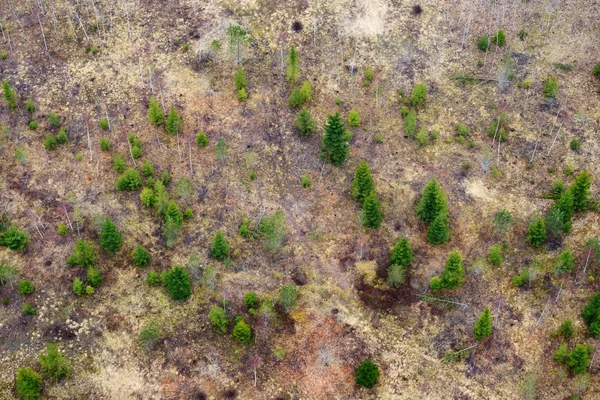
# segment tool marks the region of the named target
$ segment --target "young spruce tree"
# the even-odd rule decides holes
[[[371,174],[369,166],[367,162],[363,160],[359,162],[358,167],[357,167],[351,189],[352,191],[352,197],[357,200],[362,204],[363,204],[365,200],[374,190],[374,183]]]
[[[417,214],[420,220],[424,222],[433,222],[438,215],[447,213],[448,208],[445,195],[436,179],[432,179],[425,187],[416,209]]]
[[[376,229],[380,227],[383,217],[380,209],[380,205],[375,193],[376,192],[371,192],[371,195],[367,196],[363,203],[363,225],[366,227]]]
[[[100,243],[103,249],[112,254],[116,253],[120,248],[122,244],[122,235],[117,229],[116,225],[107,217],[102,221],[101,230],[99,234],[100,239]]]
[[[351,137],[345,127],[339,112],[328,116],[328,121],[324,128],[325,132],[323,139],[321,153],[322,151],[322,157],[336,166],[340,166],[349,155],[349,146],[348,142]]]
[[[229,255],[229,243],[224,235],[221,231],[217,231],[210,248],[212,257],[218,260],[222,260],[226,259]]]
[[[164,115],[163,111],[155,98],[151,98],[149,102],[148,116],[150,124],[157,126],[164,123]]]
[[[478,319],[474,326],[474,335],[477,340],[485,339],[492,334],[492,318],[491,313],[489,307],[486,307]]]
[[[289,52],[287,62],[286,79],[291,85],[295,85],[298,81],[300,77],[299,58],[296,49],[292,46]]]
[[[440,278],[441,287],[448,289],[453,289],[458,287],[462,285],[466,280],[464,276],[464,272],[463,261],[462,255],[456,251],[452,251],[449,255],[448,259],[445,265],[444,270]]]
[[[191,290],[192,286],[190,276],[187,270],[180,266],[173,266],[170,271],[165,273],[163,282],[167,291],[174,300],[181,301],[187,299],[191,294]]]
[[[183,121],[178,112],[175,108],[171,108],[167,118],[165,128],[168,133],[174,135],[181,132],[183,128]]]
[[[448,218],[446,213],[439,213],[435,218],[428,228],[427,233],[427,240],[431,243],[436,245],[440,245],[446,243],[450,238],[450,229],[448,223]]]
[[[405,267],[409,266],[412,261],[412,251],[409,239],[405,237],[398,241],[395,245],[392,250],[390,259],[392,265],[399,265]]]
[[[575,211],[580,211],[588,209],[588,202],[590,195],[589,191],[591,187],[591,178],[589,173],[586,169],[576,176],[575,180],[569,188],[573,195],[573,206]]]

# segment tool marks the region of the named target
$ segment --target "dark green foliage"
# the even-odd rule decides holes
[[[305,98],[300,89],[296,88],[294,88],[291,93],[289,100],[289,105],[294,108],[296,108],[302,106],[305,102]]]
[[[349,155],[349,146],[348,142],[351,138],[350,134],[347,132],[339,112],[334,115],[328,115],[328,121],[324,128],[325,132],[323,139],[321,151],[322,157],[336,166],[340,166]]]
[[[117,229],[116,225],[107,217],[103,221],[101,227],[99,235],[101,245],[104,250],[110,253],[115,254],[120,248],[122,244],[122,235]]]
[[[139,245],[138,244],[135,248],[133,253],[134,265],[138,267],[147,267],[151,262],[151,256],[149,252],[143,247]]]
[[[61,119],[59,115],[53,112],[50,112],[48,116],[48,121],[51,127],[55,128],[59,128],[61,125]]]
[[[163,111],[160,107],[156,99],[152,97],[149,102],[148,116],[150,124],[157,126],[163,124],[165,116]]]
[[[62,379],[67,378],[71,375],[72,370],[72,366],[70,361],[64,357],[64,355],[58,350],[56,345],[48,343],[47,346],[46,354],[40,355],[40,371],[44,376],[47,379],[51,381],[56,382]]]
[[[148,207],[153,207],[156,203],[156,197],[153,190],[150,188],[145,187],[147,188],[142,189],[141,193],[140,194],[140,199],[143,204]]]
[[[529,268],[525,267],[521,272],[520,274],[514,276],[513,279],[513,283],[517,286],[522,286],[530,282],[530,275]]]
[[[302,136],[306,136],[310,135],[315,132],[317,127],[315,122],[310,112],[306,109],[302,109],[297,114],[294,126],[299,132]]]
[[[580,211],[588,209],[588,201],[590,197],[591,179],[589,172],[585,170],[578,174],[575,178],[574,182],[569,188],[573,195],[573,206],[575,211]]]
[[[74,293],[75,294],[79,296],[84,294],[85,292],[85,286],[83,282],[79,278],[75,278],[73,282],[72,289]]]
[[[222,260],[226,259],[229,255],[230,247],[229,249],[229,244],[227,239],[221,231],[217,231],[213,240],[210,247],[211,255],[214,259]]]
[[[457,138],[465,138],[469,136],[469,132],[468,128],[464,125],[456,122],[455,127]]]
[[[547,239],[545,221],[540,218],[531,223],[528,228],[527,242],[534,247],[539,247],[545,243]]]
[[[299,80],[300,76],[299,61],[299,57],[296,50],[293,45],[290,49],[287,60],[286,79],[291,85],[295,85],[298,80]]]
[[[247,309],[257,309],[255,308],[259,305],[260,299],[254,292],[250,291],[245,294],[243,298],[243,302]]]
[[[248,96],[247,92],[245,88],[243,88],[237,91],[237,97],[240,102],[243,102],[247,100]]]
[[[247,78],[245,73],[241,67],[238,67],[234,78],[234,82],[236,90],[238,91],[247,87],[248,83]]]
[[[66,127],[62,127],[59,131],[56,137],[57,141],[59,144],[63,144],[67,142],[68,140],[68,138],[66,134]]]
[[[197,133],[195,141],[198,147],[206,147],[208,144],[208,139],[205,133],[201,131]]]
[[[391,265],[387,270],[387,284],[393,288],[397,288],[404,284],[406,280],[406,267],[399,265]]]
[[[376,196],[375,192],[371,192],[365,199],[363,203],[363,209],[362,220],[363,226],[370,228],[376,229],[380,226],[383,219],[383,216],[380,209],[380,204]]]
[[[26,302],[23,305],[22,311],[24,315],[28,315],[33,316],[37,314],[37,311],[35,307]]]
[[[403,267],[406,267],[410,265],[412,261],[412,249],[408,238],[405,237],[396,243],[391,252],[390,260],[392,265],[399,265]]]
[[[181,301],[187,299],[191,294],[192,285],[189,273],[182,266],[173,266],[170,271],[169,271],[164,274],[163,283],[167,291],[171,296],[175,300]]]
[[[159,342],[163,336],[162,332],[159,326],[153,323],[147,323],[141,328],[139,335],[139,339],[142,343],[147,349],[151,349],[155,347]]]
[[[21,295],[27,295],[33,293],[35,289],[34,285],[28,280],[21,280],[18,285],[18,293]]]
[[[250,327],[244,320],[240,318],[236,323],[232,332],[233,337],[239,342],[245,344],[249,344],[252,339],[252,331]]]
[[[68,229],[66,225],[64,224],[59,224],[57,228],[57,233],[62,236],[66,235],[68,233]]]
[[[569,232],[571,229],[571,220],[574,213],[574,198],[572,190],[568,190],[561,194],[561,195],[552,208],[550,214],[554,213],[555,214],[554,218],[560,216],[561,227],[565,232]]]
[[[35,104],[32,99],[27,99],[25,103],[25,107],[26,111],[30,113],[34,113],[36,108],[35,105]]]
[[[116,181],[116,189],[121,190],[134,191],[140,188],[142,184],[142,179],[139,173],[136,169],[132,168],[128,168]]]
[[[247,238],[250,236],[250,229],[249,224],[250,222],[248,218],[243,218],[242,222],[239,228],[238,232],[242,237]]]
[[[211,323],[217,330],[219,332],[224,334],[227,330],[227,323],[228,325],[227,317],[225,311],[220,306],[214,305],[210,310],[208,316]]]
[[[81,239],[78,239],[74,247],[73,255],[68,258],[67,262],[71,267],[76,265],[85,268],[96,265],[97,256],[92,244]]]
[[[44,143],[44,147],[48,150],[54,150],[57,148],[58,144],[56,137],[53,134],[49,133],[45,136]]]
[[[479,317],[474,327],[474,335],[477,340],[480,340],[486,338],[492,334],[492,318],[491,313],[489,307],[486,307],[482,313]]]
[[[103,277],[99,270],[94,267],[89,267],[87,271],[87,280],[88,284],[94,288],[96,288],[100,286],[103,280]]]
[[[102,117],[99,122],[99,124],[100,128],[104,130],[108,130],[109,128],[109,123],[107,118],[103,117]]]
[[[564,219],[564,215],[562,211],[557,207],[553,207],[548,214],[545,219],[545,224],[548,235],[552,238],[558,238],[565,229]]]
[[[557,274],[567,272],[571,272],[575,267],[575,259],[571,250],[569,249],[562,251],[555,263],[555,269]]]
[[[518,36],[520,40],[524,41],[527,35],[527,33],[523,27],[519,32],[517,36]]]
[[[306,189],[310,188],[312,184],[312,182],[310,176],[307,174],[303,174],[301,177],[300,182],[301,186]]]
[[[464,276],[463,258],[459,252],[454,251],[450,253],[442,274],[439,279],[440,288],[453,289],[458,287],[462,285],[466,280]]]
[[[124,172],[127,166],[126,163],[122,157],[117,154],[116,154],[113,159],[113,168],[116,172],[120,173]]]
[[[559,90],[559,86],[558,81],[556,77],[550,77],[546,82],[544,88],[544,96],[547,98],[555,99],[558,94]]]
[[[150,270],[148,274],[146,279],[146,283],[150,286],[158,286],[162,284],[161,279],[159,274],[154,270]]]
[[[560,326],[557,333],[561,336],[565,338],[569,338],[572,337],[574,332],[573,327],[572,320],[568,319],[563,322]]]
[[[36,130],[38,126],[38,123],[36,121],[32,121],[28,124],[28,128],[31,130]]]
[[[567,343],[562,343],[553,354],[553,359],[557,362],[561,364],[565,363],[568,358],[569,354],[568,347]]]
[[[183,213],[183,216],[185,220],[192,218],[194,214],[192,209],[188,207]]]
[[[176,109],[172,107],[169,112],[165,125],[166,131],[170,134],[174,135],[182,132],[183,128],[183,121]]]
[[[433,221],[428,228],[427,233],[427,239],[430,243],[434,244],[439,245],[446,243],[450,238],[450,229],[448,223],[448,219],[447,214],[443,213],[437,216]]]
[[[500,29],[494,34],[494,35],[492,39],[493,42],[499,46],[503,46],[506,42],[506,36],[504,30]]]
[[[600,79],[600,62],[598,62],[593,68],[592,73],[595,77]]]
[[[578,344],[569,354],[565,365],[569,371],[575,374],[581,374],[586,372],[589,366],[590,362],[590,347],[582,344]]]
[[[581,316],[584,321],[588,327],[589,333],[596,338],[600,338],[600,292],[598,292],[592,296],[590,300],[583,310]]]
[[[9,109],[12,110],[16,108],[17,106],[17,95],[15,90],[11,88],[10,84],[5,80],[3,80],[2,84],[3,92],[3,96],[5,100],[7,103]]]
[[[379,367],[369,359],[365,359],[359,366],[355,372],[355,383],[358,385],[363,386],[367,388],[372,388],[378,381],[380,374]]]
[[[574,151],[578,151],[580,148],[581,144],[579,139],[577,137],[570,142],[570,149]]]
[[[28,368],[19,368],[16,377],[17,393],[20,399],[25,400],[36,400],[41,397],[42,385],[42,377],[33,370],[33,369],[26,367]]]
[[[356,127],[360,125],[361,121],[360,116],[357,110],[351,110],[348,115],[348,125],[352,127]]]
[[[284,307],[288,312],[295,308],[297,304],[298,290],[296,285],[292,284],[288,284],[281,287],[279,291],[279,300]]]
[[[145,161],[142,166],[141,170],[142,174],[146,177],[152,177],[154,174],[154,168],[153,164],[149,161]]]
[[[495,266],[499,266],[503,261],[502,252],[502,246],[499,244],[495,244],[490,250],[488,256],[488,261],[491,265]]]
[[[445,196],[436,179],[432,179],[425,187],[416,209],[417,214],[420,220],[424,222],[433,222],[436,217],[440,214],[446,214],[448,209]]]
[[[360,161],[357,167],[351,188],[352,193],[352,197],[357,200],[362,204],[363,204],[365,200],[374,190],[374,183],[371,174],[369,166],[367,162],[363,160],[364,161]]]
[[[413,139],[415,136],[416,129],[417,115],[415,110],[410,110],[406,116],[404,117],[405,127],[405,131],[406,135],[409,139]]]
[[[413,107],[418,108],[422,107],[426,100],[427,91],[426,87],[424,83],[419,83],[417,84],[416,84],[410,96],[410,102]]]
[[[286,230],[285,217],[282,211],[278,210],[272,217],[263,217],[259,227],[260,233],[264,237],[268,249],[273,250],[278,250],[282,245],[285,236]]]
[[[363,86],[367,87],[370,85],[374,78],[375,74],[372,68],[370,67],[368,67],[364,72],[364,77],[365,79],[363,83]]]
[[[504,234],[508,229],[513,221],[512,214],[507,210],[502,210],[495,213],[494,218],[494,222],[497,232]]]
[[[498,117],[494,119],[490,125],[487,130],[487,136],[491,138],[500,138],[497,140],[506,141],[507,133],[510,129],[508,120],[508,116],[502,112]]]
[[[28,242],[28,236],[26,232],[13,225],[9,227],[4,231],[0,233],[0,245],[5,246],[12,250],[19,251],[25,247]]]
[[[479,49],[483,52],[487,52],[489,49],[489,38],[487,34],[480,36],[477,41],[477,45]]]

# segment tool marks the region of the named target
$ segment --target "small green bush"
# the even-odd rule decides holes
[[[150,286],[160,286],[161,284],[161,279],[159,274],[154,270],[150,270],[148,274],[146,279],[146,283]]]
[[[145,161],[142,166],[141,171],[143,176],[144,175],[146,177],[152,177],[154,174],[154,165],[149,161]]]
[[[240,225],[238,233],[240,234],[240,236],[247,238],[250,236],[250,229],[249,224],[250,222],[248,218],[243,218],[242,222]]]
[[[222,260],[226,259],[229,255],[229,250],[230,250],[228,241],[224,235],[221,231],[217,231],[213,240],[210,247],[211,255],[214,258],[218,260]]]
[[[380,374],[379,367],[369,359],[365,359],[359,366],[355,372],[355,383],[358,385],[363,386],[367,388],[372,388],[378,381]]]
[[[142,157],[143,153],[140,147],[136,145],[131,147],[131,153],[134,159],[138,159]]]
[[[474,327],[474,335],[477,340],[484,339],[492,334],[492,316],[489,307],[486,307],[478,319]]]
[[[495,244],[490,250],[488,256],[488,261],[491,265],[495,266],[499,266],[503,261],[502,252],[502,246],[499,244]]]
[[[600,62],[598,62],[593,68],[592,73],[595,77],[600,79]]]
[[[354,127],[359,126],[361,122],[361,119],[359,114],[357,110],[351,110],[348,115],[348,122],[349,126]]]
[[[23,249],[27,244],[29,239],[27,233],[15,226],[10,226],[9,228],[0,234],[0,245],[8,247],[10,250],[19,251]]]
[[[147,323],[141,328],[139,335],[139,340],[141,341],[145,348],[150,349],[154,348],[159,342],[162,338],[163,335],[159,326],[153,323]]]
[[[477,45],[480,50],[485,53],[486,52],[489,50],[489,38],[487,34],[479,37],[477,41]]]
[[[75,278],[73,282],[72,289],[74,293],[75,294],[79,296],[84,294],[85,292],[85,286],[83,282],[79,278]]]
[[[304,104],[305,100],[304,96],[302,94],[300,89],[296,88],[292,90],[289,100],[289,105],[294,108],[300,107],[300,106]]]
[[[190,276],[186,269],[180,266],[173,266],[169,271],[163,274],[164,276],[162,279],[164,285],[167,291],[174,300],[181,301],[186,300],[191,294],[192,285]]]
[[[581,144],[579,139],[577,137],[570,142],[570,146],[571,150],[576,151],[580,149]]]
[[[567,343],[562,343],[553,354],[553,359],[557,362],[561,364],[565,362],[568,358],[568,354],[569,352]]]
[[[36,130],[38,126],[38,123],[36,121],[32,121],[28,124],[28,128],[31,130]]]
[[[127,166],[127,165],[125,161],[122,157],[117,154],[116,154],[113,159],[113,168],[116,172],[120,173],[124,172]]]
[[[432,222],[428,228],[426,237],[429,242],[436,245],[440,245],[446,243],[450,238],[450,228],[448,222],[448,217],[446,213],[440,213]]]
[[[122,235],[117,229],[116,225],[107,217],[102,220],[101,228],[99,233],[100,243],[103,249],[108,252],[113,254],[117,253],[120,248],[122,244]]]
[[[195,141],[198,147],[206,147],[208,144],[208,139],[205,133],[201,131],[197,133]]]
[[[41,397],[42,387],[43,382],[42,377],[38,374],[32,369],[27,367],[28,368],[19,368],[17,372],[16,378],[17,388],[17,393],[20,398],[24,400],[36,400]]]
[[[375,74],[372,68],[370,67],[368,67],[364,72],[364,79],[365,77],[364,85],[365,87],[370,85],[374,78]]]
[[[23,306],[22,311],[24,315],[28,315],[33,316],[37,314],[37,311],[35,307],[34,307],[28,303],[24,303]]]
[[[96,288],[100,286],[103,280],[103,277],[99,270],[94,267],[89,267],[87,271],[87,280],[90,286],[94,288]]]
[[[56,137],[57,141],[59,144],[63,144],[67,142],[68,140],[68,138],[66,134],[66,127],[62,127],[59,131]]]
[[[99,122],[99,124],[100,128],[104,130],[108,130],[109,128],[109,123],[107,118],[103,117],[102,117]]]
[[[56,382],[62,379],[68,378],[71,374],[72,370],[72,366],[70,361],[64,357],[64,355],[58,350],[56,345],[48,343],[47,346],[46,354],[40,355],[40,371],[45,378],[51,381]]]
[[[232,332],[232,336],[239,342],[245,344],[249,344],[252,339],[252,331],[250,327],[244,320],[240,318],[236,323]]]
[[[410,97],[410,102],[413,107],[418,108],[422,107],[423,105],[426,101],[426,94],[427,92],[425,84],[421,83],[418,83],[413,89],[413,90]]]
[[[116,181],[116,189],[121,190],[134,191],[140,188],[142,184],[142,180],[140,174],[136,169],[132,168],[128,168]]]
[[[247,92],[245,88],[242,88],[237,91],[237,97],[240,102],[244,102],[247,100],[248,96]]]
[[[304,81],[301,86],[300,91],[300,93],[303,99],[303,103],[307,103],[311,101],[312,99],[312,87],[309,81]]]
[[[294,126],[300,133],[300,134],[304,136],[308,136],[315,132],[317,128],[316,122],[314,120],[310,112],[306,109],[302,109],[297,114]]]
[[[63,236],[67,234],[68,233],[68,229],[66,225],[64,224],[59,224],[57,228],[57,231],[59,235]]]
[[[550,77],[546,82],[544,88],[544,96],[547,98],[555,99],[557,97],[559,90],[559,86],[558,81],[556,77]]]
[[[148,116],[150,124],[158,126],[164,123],[165,116],[163,111],[159,105],[157,100],[155,98],[151,98],[149,102]]]
[[[143,247],[139,245],[137,245],[134,250],[133,254],[134,264],[137,267],[147,267],[151,262],[151,256],[149,252]]]
[[[281,287],[279,291],[279,300],[284,307],[288,312],[295,308],[297,304],[298,292],[297,286],[293,284],[289,284]]]
[[[247,309],[256,309],[259,304],[260,300],[258,296],[254,293],[254,292],[250,291],[248,293],[247,291],[243,298],[243,302]]]
[[[77,265],[83,268],[93,266],[96,264],[97,256],[92,244],[81,239],[78,239],[74,247],[74,251],[72,256],[70,256],[67,260],[68,265],[73,266]]]
[[[422,126],[417,133],[415,139],[416,137],[417,143],[421,146],[422,146],[426,145],[429,139],[429,135],[428,134],[426,126]]]
[[[575,258],[571,250],[569,249],[562,251],[555,263],[555,269],[557,273],[561,273],[570,272],[575,268]]]
[[[308,174],[304,174],[301,176],[300,183],[303,188],[310,188],[312,184],[312,182],[310,177]]]
[[[405,283],[406,279],[406,267],[399,265],[391,265],[387,270],[387,283],[390,287],[394,288],[398,288]]]
[[[540,218],[531,223],[528,228],[527,242],[534,247],[539,247],[545,243],[547,239],[545,222],[544,219]]]
[[[61,119],[59,115],[53,112],[50,112],[48,116],[48,121],[51,127],[55,128],[59,128],[61,125]]]
[[[27,99],[25,103],[25,107],[26,111],[30,113],[34,113],[36,108],[35,105],[35,104],[32,99]]]
[[[527,35],[527,33],[523,27],[519,32],[517,36],[518,36],[520,40],[524,41]]]
[[[220,307],[215,304],[210,310],[208,316],[211,323],[217,330],[219,332],[224,334],[227,330],[227,323],[228,323],[226,314],[224,310]]]
[[[415,135],[416,130],[417,116],[416,112],[414,110],[410,110],[404,118],[405,126],[405,131],[406,135],[409,139],[413,139]]]
[[[27,295],[33,293],[35,289],[34,285],[28,280],[21,280],[18,285],[18,293],[21,295]]]
[[[153,189],[147,187],[142,189],[140,193],[140,200],[145,206],[149,207],[153,207],[156,203],[156,197],[154,193]]]
[[[247,87],[248,84],[246,75],[242,68],[240,67],[239,67],[236,72],[234,79],[234,82],[236,90],[238,91]]]
[[[85,294],[87,295],[91,295],[95,293],[95,289],[90,285],[87,285],[85,288]]]
[[[494,34],[494,35],[492,39],[493,42],[499,46],[503,46],[506,42],[506,36],[504,30],[500,29]]]
[[[44,140],[44,146],[46,149],[51,151],[56,149],[58,145],[57,139],[54,135],[49,133],[50,134],[47,134]]]
[[[404,237],[399,241],[395,244],[391,252],[390,261],[392,265],[399,265],[403,267],[408,267],[412,262],[412,249],[408,238]]]
[[[513,283],[517,286],[522,286],[530,282],[530,275],[529,268],[525,267],[521,272],[520,274],[514,276],[513,279]]]
[[[564,338],[568,338],[572,337],[574,332],[573,327],[572,320],[568,319],[563,322],[560,326],[558,330],[558,334]]]

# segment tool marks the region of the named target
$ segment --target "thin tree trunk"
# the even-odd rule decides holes
[[[129,147],[131,157],[135,167],[137,167],[137,165],[134,157],[133,157],[131,144],[129,140],[129,137],[127,140]]]
[[[85,119],[86,129],[88,141],[88,145],[90,152],[90,160],[94,159],[93,158],[93,155],[91,141],[89,129],[89,125],[86,117]]]
[[[189,161],[190,173],[192,177],[193,175],[192,159],[191,146],[191,141],[189,137],[188,138],[188,143],[189,157]]]
[[[40,27],[43,38],[45,49],[47,52],[48,50],[47,44],[45,36],[43,29],[43,28],[39,14],[38,12],[37,17]]]

